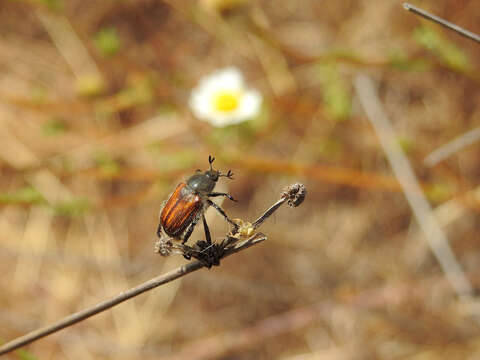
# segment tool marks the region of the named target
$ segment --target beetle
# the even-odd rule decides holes
[[[180,183],[169,197],[160,213],[160,220],[157,231],[157,236],[162,239],[162,230],[170,237],[175,240],[180,240],[184,245],[191,235],[197,223],[202,219],[207,243],[211,244],[211,238],[208,226],[206,222],[204,214],[208,207],[212,206],[231,224],[235,227],[238,225],[230,219],[222,208],[209,198],[223,196],[233,201],[237,201],[230,194],[213,191],[217,182],[220,177],[225,177],[233,180],[233,174],[230,170],[225,174],[213,169],[212,165],[215,159],[213,156],[209,156],[210,168],[203,173],[199,170],[186,181]]]

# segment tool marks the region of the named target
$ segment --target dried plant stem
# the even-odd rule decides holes
[[[253,228],[255,229],[259,227],[264,221],[266,219],[278,209],[287,199],[283,198],[279,200],[264,212],[265,213],[252,223]]]
[[[204,266],[202,262],[195,260],[168,272],[151,279],[112,298],[101,302],[91,307],[68,316],[54,324],[31,332],[8,343],[0,347],[0,356],[48,335],[70,326],[115,306],[129,299],[186,275],[200,269]],[[241,243],[225,251],[224,257],[238,252],[244,250],[267,239],[263,234],[259,233]]]
[[[198,260],[194,260],[176,269],[151,279],[112,298],[99,303],[91,307],[68,316],[54,324],[31,332],[10,342],[0,346],[0,355],[7,353],[72,325],[115,306],[129,299],[195,271],[205,266],[205,263]],[[301,184],[293,184],[285,189],[282,194],[282,198],[263,213],[254,223],[254,229],[260,226],[261,223],[278,209],[283,203],[287,202],[290,206],[295,207],[302,203],[306,194],[306,188]],[[266,240],[266,236],[260,233],[257,233],[242,242],[241,237],[235,238],[228,236],[224,243],[229,246],[223,249],[221,258],[231,255]],[[233,223],[235,231],[237,229],[237,225]]]
[[[445,20],[424,10],[417,7],[408,3],[404,3],[403,6],[406,10],[410,11],[431,21],[433,21],[445,27],[458,33],[463,36],[480,43],[480,36],[461,27]]]
[[[438,222],[422,190],[418,180],[407,158],[403,153],[396,139],[395,131],[378,98],[374,83],[370,78],[364,75],[359,75],[355,80],[355,88],[360,101],[377,135],[394,173],[402,187],[403,191],[415,217],[427,240],[428,244],[446,276],[459,298],[473,298],[473,288],[456,258],[449,244],[447,237]]]
[[[425,165],[431,167],[442,161],[451,155],[476,142],[480,140],[480,128],[478,127],[461,135],[449,142],[441,146],[437,149],[430,153],[424,160]]]

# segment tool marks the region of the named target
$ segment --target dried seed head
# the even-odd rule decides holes
[[[300,205],[304,200],[307,193],[307,191],[304,185],[299,183],[295,183],[285,188],[282,194],[282,198],[286,199],[289,206],[294,207],[296,207]]]

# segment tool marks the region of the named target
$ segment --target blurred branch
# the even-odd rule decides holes
[[[163,1],[177,11],[181,15],[187,19],[197,24],[213,37],[231,49],[231,50],[248,59],[252,59],[254,56],[253,52],[245,34],[238,31],[230,25],[220,16],[216,16],[203,10],[198,6],[186,2],[171,0],[165,0]]]
[[[306,176],[311,179],[328,183],[348,186],[356,188],[375,188],[387,191],[401,191],[401,187],[396,179],[392,177],[353,169],[333,166],[321,165],[311,165],[297,161],[289,161],[276,158],[260,158],[243,154],[238,154],[234,160],[244,168],[253,170],[260,173],[276,173],[300,175]]]
[[[404,3],[403,6],[406,10],[413,12],[413,13],[422,17],[426,19],[437,23],[444,27],[454,31],[465,37],[480,43],[480,36],[461,27],[445,20],[424,10],[417,7],[408,3]]]
[[[425,165],[431,167],[442,161],[453,154],[474,143],[480,139],[480,128],[476,128],[459,136],[453,140],[441,146],[435,150],[425,157],[424,161]]]
[[[373,81],[365,75],[359,75],[355,80],[355,88],[360,101],[371,123],[375,130],[392,168],[402,188],[420,227],[424,233],[430,247],[458,297],[470,299],[473,297],[473,289],[471,283],[465,275],[450,246],[447,238],[437,221],[408,160],[396,140],[395,131],[383,109],[377,95]]]
[[[95,77],[98,81],[102,81],[102,76],[96,64],[90,55],[68,20],[65,16],[56,15],[46,11],[36,10],[35,13],[52,39],[55,45],[66,61],[77,78],[80,79],[83,77]]]
[[[432,276],[419,281],[395,281],[383,286],[377,287],[354,293],[343,293],[331,294],[330,299],[324,300],[276,314],[260,320],[250,326],[241,329],[229,331],[195,340],[184,346],[174,354],[161,359],[166,360],[196,360],[219,359],[238,351],[245,351],[261,344],[264,346],[269,340],[319,323],[324,324],[332,321],[332,313],[340,309],[352,309],[358,312],[387,308],[392,309],[401,307],[406,304],[425,304],[423,299],[430,294],[433,288],[440,293],[447,296],[449,284],[444,277]],[[404,314],[401,318],[402,322],[408,321],[408,317],[413,315]],[[472,280],[478,282],[478,278],[475,273],[470,273]],[[439,316],[433,312],[432,317]],[[451,319],[453,327],[455,319]]]
[[[195,260],[175,269],[151,279],[112,298],[99,303],[91,307],[68,316],[54,324],[31,332],[10,342],[0,346],[0,355],[7,353],[79,322],[113,307],[127,300],[200,269],[206,265],[203,261]],[[264,220],[275,212],[280,206],[286,202],[292,207],[296,207],[302,203],[305,197],[306,193],[305,187],[300,184],[295,184],[286,188],[283,192],[280,199],[263,213],[253,224],[246,222],[249,226],[246,230],[251,230],[251,233],[262,224]],[[235,227],[224,241],[225,245],[221,257],[222,259],[266,240],[266,236],[260,233],[255,234],[242,241],[243,236],[241,227]],[[250,231],[245,232],[250,236]]]

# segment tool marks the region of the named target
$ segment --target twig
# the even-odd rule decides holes
[[[461,27],[445,20],[424,10],[417,7],[408,3],[404,3],[403,6],[405,9],[414,13],[429,20],[433,21],[445,27],[458,33],[463,36],[480,43],[480,36]]]
[[[355,80],[355,86],[357,94],[370,122],[374,128],[394,173],[402,187],[408,202],[420,227],[424,233],[430,247],[446,276],[459,298],[473,298],[473,289],[471,283],[465,275],[452,250],[445,234],[439,225],[430,205],[424,195],[417,179],[409,162],[396,141],[395,132],[379,101],[373,81],[365,75],[359,75]]]
[[[129,299],[198,270],[205,266],[204,262],[198,260],[194,260],[176,269],[151,279],[112,298],[99,303],[91,307],[68,316],[54,324],[31,332],[5,344],[0,347],[0,355],[2,355],[70,326],[115,306]],[[270,208],[254,223],[257,227],[281,205],[286,202],[293,207],[298,206],[304,199],[306,192],[305,187],[300,184],[295,184],[288,187],[282,194],[282,199],[273,205],[274,209]],[[229,256],[259,243],[267,239],[267,237],[261,233],[257,233],[242,241],[242,236],[235,238],[236,242],[229,241],[233,237],[229,236],[224,242],[229,246],[223,249],[221,258]]]
[[[81,78],[83,76],[93,76],[97,79],[102,79],[101,73],[98,67],[79,37],[66,17],[64,16],[53,14],[42,10],[38,10],[34,12],[52,39],[55,45],[77,78]]]
[[[425,157],[424,161],[425,165],[431,167],[442,161],[453,154],[459,151],[465,147],[472,144],[480,139],[480,128],[476,128],[461,135],[449,142],[441,146],[435,150]]]

